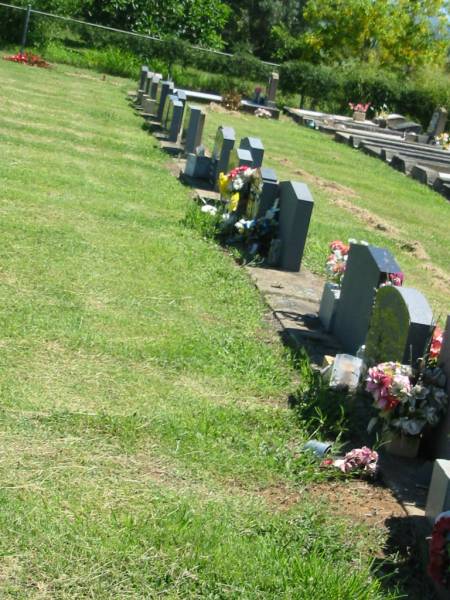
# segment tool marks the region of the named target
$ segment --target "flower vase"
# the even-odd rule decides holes
[[[366,119],[366,113],[362,111],[354,111],[353,114],[353,120],[358,122],[365,121]]]
[[[420,436],[410,436],[400,433],[388,431],[383,434],[383,441],[385,444],[386,451],[390,454],[406,458],[415,458],[417,457],[421,439]]]
[[[326,332],[331,330],[339,301],[341,290],[340,286],[338,284],[327,282],[324,287],[321,300],[319,312],[319,318]]]

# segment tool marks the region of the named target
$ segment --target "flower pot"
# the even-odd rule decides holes
[[[366,119],[366,113],[362,111],[354,111],[353,114],[353,120],[356,121],[365,121]]]
[[[386,451],[390,454],[407,458],[413,458],[417,457],[420,444],[420,436],[409,436],[399,433],[395,433],[390,431],[385,433],[383,437],[384,439]]]
[[[327,282],[324,287],[321,300],[319,312],[319,318],[326,332],[331,330],[334,318],[336,313],[341,291],[338,284]]]

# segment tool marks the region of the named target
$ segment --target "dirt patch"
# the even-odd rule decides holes
[[[341,197],[337,197],[331,197],[331,201],[337,206],[350,212],[368,226],[379,231],[387,233],[391,239],[401,239],[400,231],[395,227],[384,221],[366,209],[357,206]]]
[[[381,485],[360,480],[343,482],[339,481],[320,483],[307,488],[302,492],[322,503],[326,503],[336,515],[344,517],[356,522],[364,522],[372,525],[383,526],[385,521],[392,517],[405,517],[406,513],[393,495],[391,491]]]
[[[242,116],[240,112],[238,111],[230,110],[226,108],[222,105],[214,102],[212,102],[207,106],[207,110],[211,112],[222,114],[227,114],[236,117],[240,117]]]
[[[295,174],[300,176],[306,181],[315,185],[321,189],[325,191],[329,192],[333,195],[341,197],[358,197],[357,193],[351,188],[337,183],[332,181],[326,180],[320,177],[316,176],[301,169],[296,169],[294,172]]]

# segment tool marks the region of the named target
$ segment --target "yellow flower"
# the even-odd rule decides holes
[[[229,207],[230,212],[233,212],[237,210],[240,198],[240,196],[239,192],[235,192],[235,193],[231,195]]]
[[[221,172],[219,175],[219,189],[220,193],[224,196],[228,195],[228,182],[229,184],[228,176]]]

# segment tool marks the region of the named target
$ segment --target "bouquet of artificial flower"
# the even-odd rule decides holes
[[[346,267],[347,260],[350,247],[339,240],[334,240],[329,246],[331,253],[328,257],[326,263],[326,269],[328,277],[330,280],[339,285],[343,282],[342,281]]]

